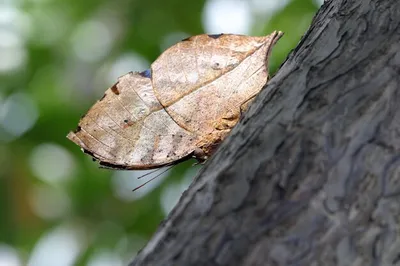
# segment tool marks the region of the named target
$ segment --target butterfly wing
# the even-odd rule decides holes
[[[167,50],[152,64],[153,84],[155,94],[162,105],[177,124],[191,132],[196,132],[204,136],[212,133],[217,128],[230,128],[238,121],[241,105],[259,92],[268,79],[268,59],[272,47],[283,33],[275,32],[267,36],[261,37],[254,37],[239,35],[224,34],[218,35],[201,35],[192,37],[173,46]]]
[[[176,124],[155,97],[151,82],[151,77],[144,73],[129,73],[120,78],[116,84],[106,91],[102,99],[97,102],[80,121],[77,130],[70,133],[67,137],[81,147],[85,151],[100,161],[102,165],[115,168],[128,169],[150,169],[170,164],[187,156],[193,151],[196,136]]]
[[[197,158],[204,159],[213,148],[207,151],[203,146],[216,146],[238,121],[242,106],[258,93],[266,82],[268,77],[267,67],[269,55],[272,47],[283,33],[276,32],[264,37],[253,37],[227,34],[215,35],[200,35],[189,38],[169,48],[153,63],[150,70],[139,73],[130,73],[121,77],[117,83],[107,90],[103,98],[96,103],[80,121],[77,130],[69,134],[68,138],[83,148],[83,150],[99,160],[102,165],[123,169],[149,169],[171,164],[201,150],[205,153]]]

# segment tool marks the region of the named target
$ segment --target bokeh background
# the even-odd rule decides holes
[[[308,0],[124,0],[117,1],[97,0],[0,0],[0,266],[51,266],[86,265],[93,266],[126,265],[146,242],[176,203],[200,167],[192,167],[192,160],[177,166],[137,191],[131,191],[145,180],[136,178],[144,172],[126,171],[113,171],[102,169],[65,137],[68,131],[75,128],[79,119],[118,77],[130,71],[141,71],[147,69],[152,61],[165,49],[185,37],[202,33],[236,33],[252,35],[266,35],[276,29],[286,32],[273,51],[270,69],[274,72],[298,42],[307,29],[322,1]]]

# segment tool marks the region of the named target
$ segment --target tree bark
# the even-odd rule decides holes
[[[206,165],[169,216],[160,226],[152,239],[130,265],[373,265],[400,265],[400,26],[400,0],[334,0],[325,2],[314,19],[309,30],[276,74],[268,83],[239,124]]]

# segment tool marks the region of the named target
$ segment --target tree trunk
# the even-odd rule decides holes
[[[207,163],[166,221],[162,223],[153,238],[130,265],[370,265],[400,265],[400,5],[399,0],[332,0],[325,3],[318,12],[309,30],[296,48],[257,98],[236,128]]]

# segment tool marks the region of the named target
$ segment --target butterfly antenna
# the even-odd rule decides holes
[[[173,165],[168,167],[167,168],[155,176],[150,179],[144,183],[133,189],[132,191],[135,191],[147,184],[156,178],[163,174],[169,170],[173,167]],[[156,170],[146,174],[147,175],[153,173],[158,170],[161,170],[159,169]],[[144,175],[142,176],[137,179],[144,177],[143,176],[146,176]]]
[[[153,170],[142,175],[137,178],[138,179],[140,179],[147,176],[152,174],[162,169],[156,169],[154,170]]]

